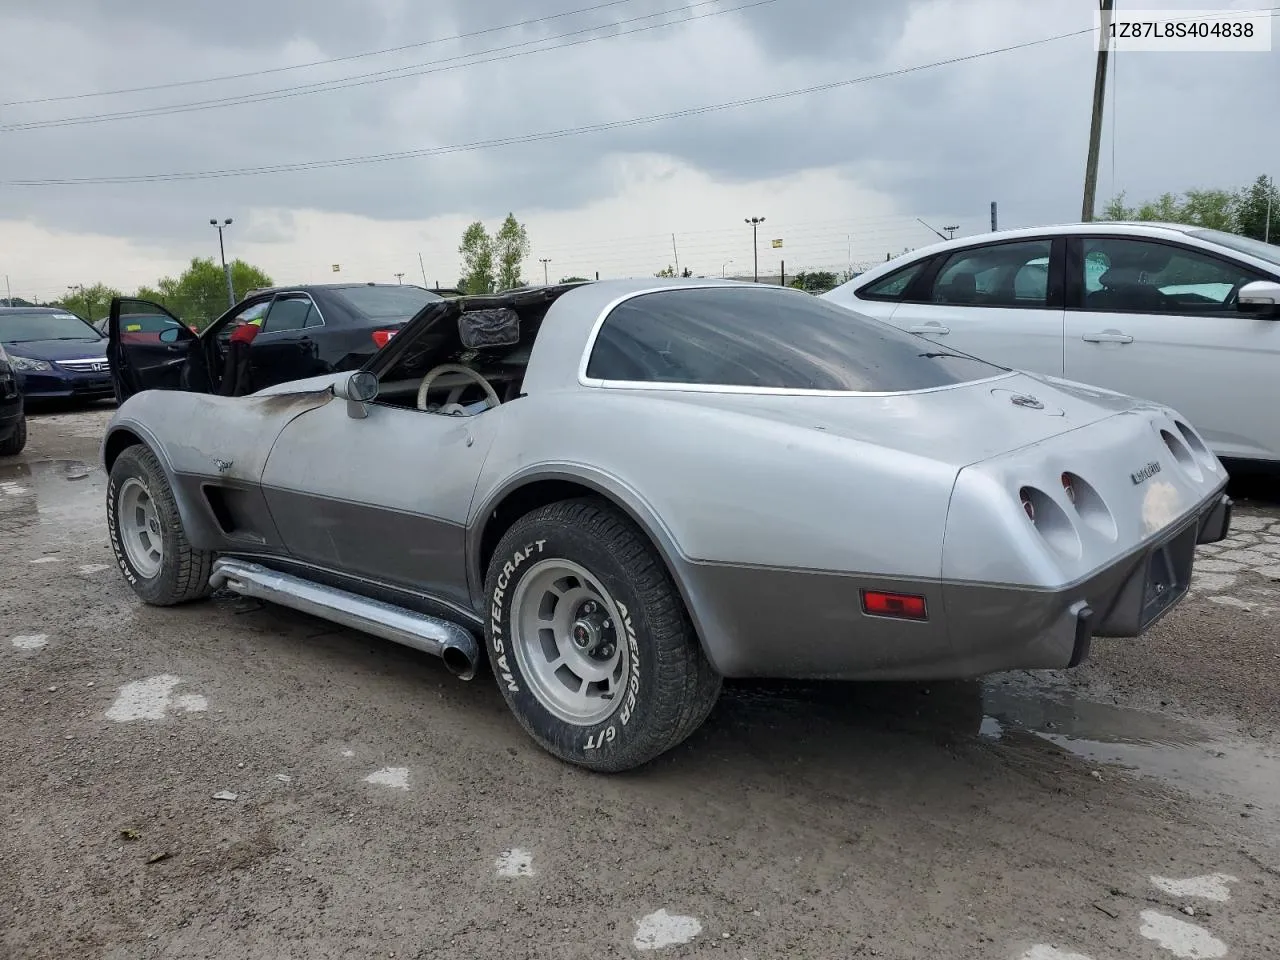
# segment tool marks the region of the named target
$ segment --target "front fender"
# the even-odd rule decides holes
[[[117,414],[109,423],[100,448],[100,465],[108,476],[115,461],[124,450],[139,443],[147,447],[157,458],[173,495],[183,528],[193,546],[199,547],[212,537],[204,537],[204,518],[195,511],[186,494],[184,486],[178,483],[173,465],[163,445],[152,431],[137,420]]]

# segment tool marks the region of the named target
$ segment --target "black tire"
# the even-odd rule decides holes
[[[485,629],[490,666],[509,707],[525,731],[548,752],[569,763],[601,772],[618,772],[638,767],[678,745],[701,725],[717,702],[722,680],[706,658],[677,589],[658,554],[632,521],[609,504],[586,499],[562,501],[540,508],[518,519],[501,539],[488,566],[485,587],[487,619]],[[563,560],[577,565],[598,580],[630,622],[631,630],[619,630],[615,636],[629,646],[617,704],[608,716],[588,725],[572,722],[550,710],[524,672],[512,628],[513,604],[523,579],[544,560]]]
[[[24,414],[19,419],[10,437],[0,443],[0,455],[7,456],[17,455],[23,450],[26,444],[28,434],[26,418]]]
[[[136,594],[149,605],[171,606],[204,598],[211,593],[209,579],[215,557],[213,553],[194,549],[187,540],[172,491],[157,457],[145,445],[133,445],[119,455],[110,471],[107,494],[107,517],[110,542],[119,567]],[[119,524],[119,499],[122,487],[131,479],[140,481],[156,507],[159,522],[162,557],[158,572],[149,577],[141,574],[135,567],[122,545]]]

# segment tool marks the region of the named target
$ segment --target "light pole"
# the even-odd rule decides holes
[[[87,315],[85,319],[92,324],[93,320],[89,307],[87,295],[83,284],[77,284],[75,285],[69,285],[67,289],[72,292],[79,290],[84,309]]]
[[[402,284],[402,279],[404,275],[403,271],[395,274],[396,278],[397,278],[398,284]]]
[[[726,275],[726,266],[735,262],[731,259],[722,264],[722,279],[724,279]]]
[[[223,237],[223,230],[234,222],[231,218],[226,218],[221,224],[215,219],[210,219],[209,223],[217,229],[219,237],[220,254],[228,295],[228,307],[235,306],[235,297],[231,274],[225,256],[225,249]]]
[[[757,237],[758,225],[766,220],[764,217],[753,217],[745,219],[745,222],[753,227],[753,264],[754,282],[758,283],[758,254]]]
[[[954,239],[954,232],[960,227],[957,225],[953,225],[951,226],[945,226],[943,229],[947,231],[949,235],[947,239]]]
[[[548,270],[548,265],[551,261],[550,258],[539,258],[544,268],[544,285],[549,285]]]

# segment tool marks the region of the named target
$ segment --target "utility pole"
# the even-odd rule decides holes
[[[1104,106],[1107,66],[1110,43],[1110,23],[1114,0],[1099,0],[1101,13],[1099,47],[1097,58],[1092,111],[1082,210],[1082,222],[1093,222],[1101,130]]]
[[[5,274],[6,298],[6,306],[12,307],[12,297],[9,276]]]
[[[1264,234],[1263,243],[1270,243],[1270,228],[1272,209],[1272,196],[1274,192],[1274,182],[1269,180],[1268,184],[1269,188],[1267,196],[1266,214],[1264,224]]]
[[[423,261],[422,255],[419,251],[418,255],[423,282],[424,287],[429,286],[425,272],[425,267]]]
[[[997,225],[997,202],[992,200],[990,205],[991,225],[991,231],[996,232],[998,228]]]
[[[82,302],[84,305],[83,309],[88,313],[87,298],[83,284],[76,284],[67,286],[68,291],[73,292],[79,290]],[[89,322],[92,323],[92,317],[85,317]]]
[[[209,223],[217,229],[219,237],[219,244],[221,260],[227,289],[229,307],[234,306],[236,301],[232,281],[231,273],[226,260],[223,233],[224,228],[229,227],[234,221],[230,218],[226,218],[220,225],[216,219],[210,219]]]
[[[544,285],[549,285],[548,265],[551,261],[550,258],[539,258],[544,268]]]
[[[676,246],[676,237],[674,231],[672,235],[673,255],[675,263],[675,276],[680,277],[680,270],[678,256],[678,252]]]
[[[759,283],[758,264],[758,242],[757,237],[758,225],[766,220],[764,217],[752,217],[744,219],[744,222],[752,226],[753,234],[753,268],[754,282]]]

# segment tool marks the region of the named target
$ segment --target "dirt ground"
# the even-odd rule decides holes
[[[142,606],[117,572],[107,543],[96,444],[112,408],[32,416],[27,452],[0,467],[0,940],[0,958],[603,958],[641,955],[725,958],[998,958],[1004,960],[1125,960],[1280,956],[1280,507],[1261,498],[1243,501],[1231,541],[1203,549],[1192,596],[1147,638],[1096,643],[1091,662],[1071,673],[1017,673],[957,684],[731,684],[705,727],[683,746],[643,770],[613,777],[581,773],[546,756],[521,734],[488,674],[464,684],[428,656],[234,596],[170,611]]]

